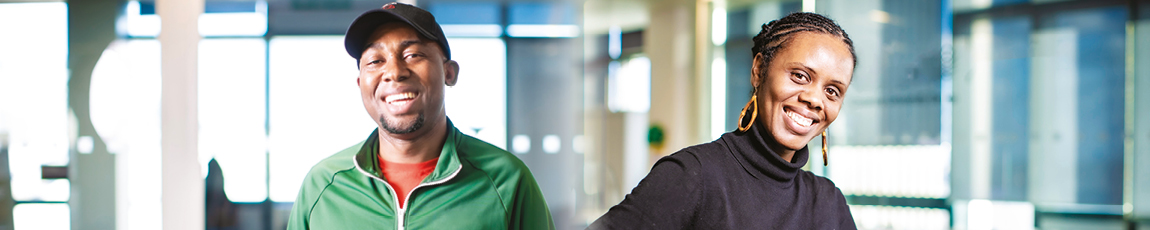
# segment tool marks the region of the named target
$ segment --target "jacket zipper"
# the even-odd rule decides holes
[[[411,194],[419,188],[427,186],[432,186],[444,183],[455,177],[462,169],[462,164],[454,172],[447,177],[439,180],[420,184],[413,188],[408,193],[403,205],[401,207],[396,207],[397,213],[397,230],[405,230],[404,221],[405,221],[406,209],[411,207],[407,204],[411,199]],[[398,199],[396,191],[392,186],[384,180],[363,170],[363,169],[359,167],[358,160],[353,157],[353,163],[358,171],[371,178],[373,178],[383,183],[389,190],[394,199]]]

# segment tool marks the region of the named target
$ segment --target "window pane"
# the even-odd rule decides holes
[[[263,36],[267,31],[268,22],[267,17],[267,5],[266,1],[206,1],[204,4],[204,13],[199,16],[198,23],[198,30],[201,35],[206,37],[217,36]]]
[[[207,162],[214,157],[219,163],[224,175],[225,191],[229,199],[236,202],[261,202],[267,197],[266,176],[265,96],[266,91],[265,68],[265,41],[259,38],[249,39],[208,39],[200,41],[199,52],[198,85],[199,127],[199,150],[202,173],[207,174]]]
[[[506,150],[506,114],[507,108],[506,91],[506,46],[502,39],[495,38],[450,38],[453,59],[459,63],[460,68],[459,79],[456,85],[448,88],[445,94],[445,104],[447,115],[461,132],[471,135]]]
[[[105,49],[93,70],[89,95],[90,115],[94,127],[110,153],[116,154],[115,164],[117,215],[125,221],[117,224],[128,229],[158,229],[160,225],[160,200],[161,186],[160,163],[161,159],[160,134],[160,103],[161,87],[160,64],[160,41],[149,39],[136,39],[132,40],[114,42]]]
[[[358,73],[354,60],[342,50],[342,36],[325,37],[277,37],[271,41],[270,107],[270,120],[269,149],[271,153],[271,199],[278,201],[293,201],[305,173],[319,160],[361,141],[375,128],[375,124],[365,115],[355,82]],[[506,47],[501,39],[452,38],[451,42],[455,48],[452,58],[459,63],[461,71],[457,85],[446,89],[447,114],[461,131],[503,148],[506,144]]]
[[[21,204],[14,206],[12,211],[13,223],[13,229],[18,230],[66,230],[70,229],[70,207],[66,204],[40,204],[35,203],[31,204]]]
[[[1051,198],[1037,201],[1119,205],[1123,204],[1123,150],[1126,80],[1126,49],[1128,9],[1123,6],[1072,10],[1053,13],[1036,21],[1037,29],[1034,33],[1032,63],[1028,63],[1032,72],[1030,107],[1048,110],[1030,112],[1030,138],[1022,141],[1032,147],[1028,166],[1036,169],[1029,178],[1045,183],[1030,188],[1031,197]],[[1071,193],[1065,190],[1067,184],[1072,185]],[[1057,172],[1059,176],[1055,176],[1049,172]]]
[[[40,165],[68,165],[67,113],[67,6],[63,3],[0,3],[0,22],[37,22],[33,23],[0,23],[0,29],[4,35],[0,36],[0,133],[7,133],[9,148],[9,166],[11,171],[12,195],[16,200],[66,200],[68,191],[67,181],[55,182],[40,179]]]
[[[277,37],[270,40],[269,113],[270,191],[270,199],[279,202],[294,202],[303,177],[316,162],[365,139],[376,126],[365,113],[356,83],[358,73],[354,59],[348,56],[344,50],[342,36],[302,36],[298,37]]]
[[[1124,129],[1128,93],[1132,89],[1125,71],[1128,66],[1129,10],[1122,3],[1111,6],[1067,9],[1034,7],[1035,12],[998,15],[986,17],[966,15],[955,21],[954,49],[955,53],[954,166],[957,173],[953,176],[955,196],[950,199],[985,198],[997,200],[1019,200],[1033,203],[1038,210],[1040,224],[1056,222],[1062,212],[1105,216],[1122,214],[1123,201]]]

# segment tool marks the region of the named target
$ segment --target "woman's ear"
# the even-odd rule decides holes
[[[766,70],[765,61],[763,56],[761,53],[757,53],[753,59],[750,80],[753,88],[757,88],[762,81],[763,74]]]

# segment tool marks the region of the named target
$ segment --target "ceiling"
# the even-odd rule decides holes
[[[611,26],[619,26],[623,32],[640,30],[646,27],[649,23],[649,6],[652,4],[667,4],[671,2],[683,0],[583,0],[584,10],[584,22],[585,32],[589,34],[605,34]],[[783,2],[802,1],[800,0],[726,0],[726,8],[729,10],[746,8],[759,3],[766,2]]]

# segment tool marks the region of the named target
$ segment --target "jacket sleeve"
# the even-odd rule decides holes
[[[587,230],[609,229],[683,229],[698,228],[691,223],[701,196],[701,186],[699,176],[700,163],[696,157],[688,152],[680,152],[660,159],[653,167],[650,173],[626,196],[622,202],[610,208],[608,212],[591,224]]]
[[[508,229],[513,230],[541,230],[545,229],[554,230],[555,226],[549,209],[542,193],[532,174],[528,171],[524,170],[518,183],[512,203],[511,212]]]
[[[312,209],[317,201],[319,195],[328,184],[323,176],[315,175],[317,170],[313,167],[305,177],[302,183],[296,199],[292,206],[287,225],[287,230],[305,230],[310,229],[309,223]]]

